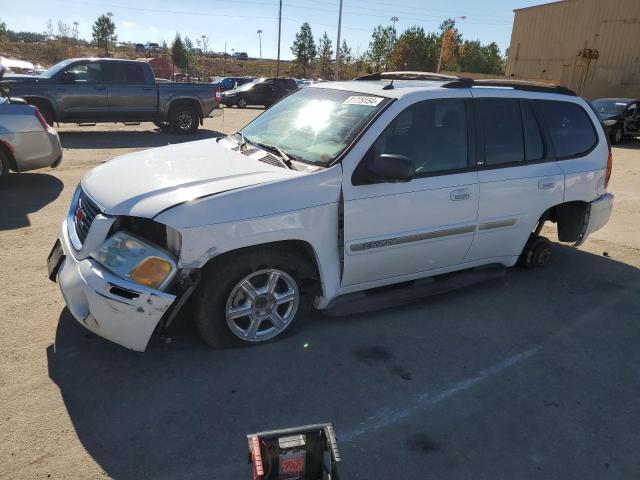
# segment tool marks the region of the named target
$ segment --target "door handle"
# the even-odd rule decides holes
[[[469,199],[471,197],[471,193],[470,190],[466,189],[461,189],[459,190],[455,190],[450,193],[450,199],[453,201],[461,201]]]
[[[142,89],[146,91],[150,91],[154,88],[152,87],[143,87]]]
[[[543,178],[545,179],[540,179],[538,183],[538,188],[541,189],[551,189],[555,187],[556,185],[556,180],[551,178]]]

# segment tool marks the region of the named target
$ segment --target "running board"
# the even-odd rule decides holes
[[[491,265],[437,276],[373,289],[337,297],[328,306],[322,313],[331,316],[342,316],[366,313],[403,306],[422,301],[426,298],[436,295],[461,289],[491,280],[505,277],[506,268],[499,265]]]

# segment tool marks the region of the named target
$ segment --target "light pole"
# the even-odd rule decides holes
[[[396,24],[399,20],[400,19],[396,16],[392,16],[390,20],[391,20],[392,24],[394,38],[395,40],[396,34]]]
[[[338,76],[340,60],[340,51],[341,29],[342,12],[343,4],[343,0],[340,0],[339,7],[338,29],[337,34],[336,57],[334,73],[334,80],[336,81],[338,80]]]
[[[79,23],[76,21],[73,22],[74,28],[74,34],[76,41],[76,46],[78,46],[79,40],[79,34],[78,29]]]
[[[279,2],[279,6],[278,29],[278,39],[277,54],[276,73],[276,77],[279,77],[280,65],[280,52],[281,36],[281,32],[282,10],[282,0],[280,0]]]
[[[440,73],[443,55],[446,38],[447,38],[448,34],[452,28],[450,25],[443,33],[442,38],[441,50],[440,53],[436,73]],[[463,20],[464,20],[468,17],[464,16],[456,17],[454,21],[458,19]]]
[[[259,37],[259,53],[260,59],[262,59],[262,55],[261,40],[261,34],[264,32],[260,29],[256,31]]]

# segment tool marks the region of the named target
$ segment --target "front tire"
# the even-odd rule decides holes
[[[311,310],[314,292],[313,269],[305,257],[294,253],[277,251],[273,249],[258,249],[225,259],[211,267],[201,283],[196,301],[195,320],[196,326],[203,340],[213,348],[253,345],[272,341],[292,332],[308,315]]]
[[[237,107],[240,108],[245,108],[247,107],[247,103],[246,99],[242,98],[240,98],[237,102]]]
[[[10,165],[9,164],[9,159],[6,153],[0,149],[0,182],[6,180],[9,174]]]
[[[171,128],[181,134],[192,134],[198,129],[199,121],[199,115],[197,111],[194,107],[187,105],[178,105],[171,110],[170,121]]]
[[[160,129],[162,131],[166,131],[170,129],[171,127],[170,123],[165,121],[153,121],[154,125]]]
[[[621,143],[622,143],[624,137],[623,132],[623,130],[621,126],[617,127],[611,131],[610,136],[610,140],[613,145],[617,145]]]

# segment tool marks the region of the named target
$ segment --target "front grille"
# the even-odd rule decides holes
[[[96,216],[100,211],[99,207],[81,190],[74,211],[74,224],[77,236],[80,242],[84,243],[92,223]]]

